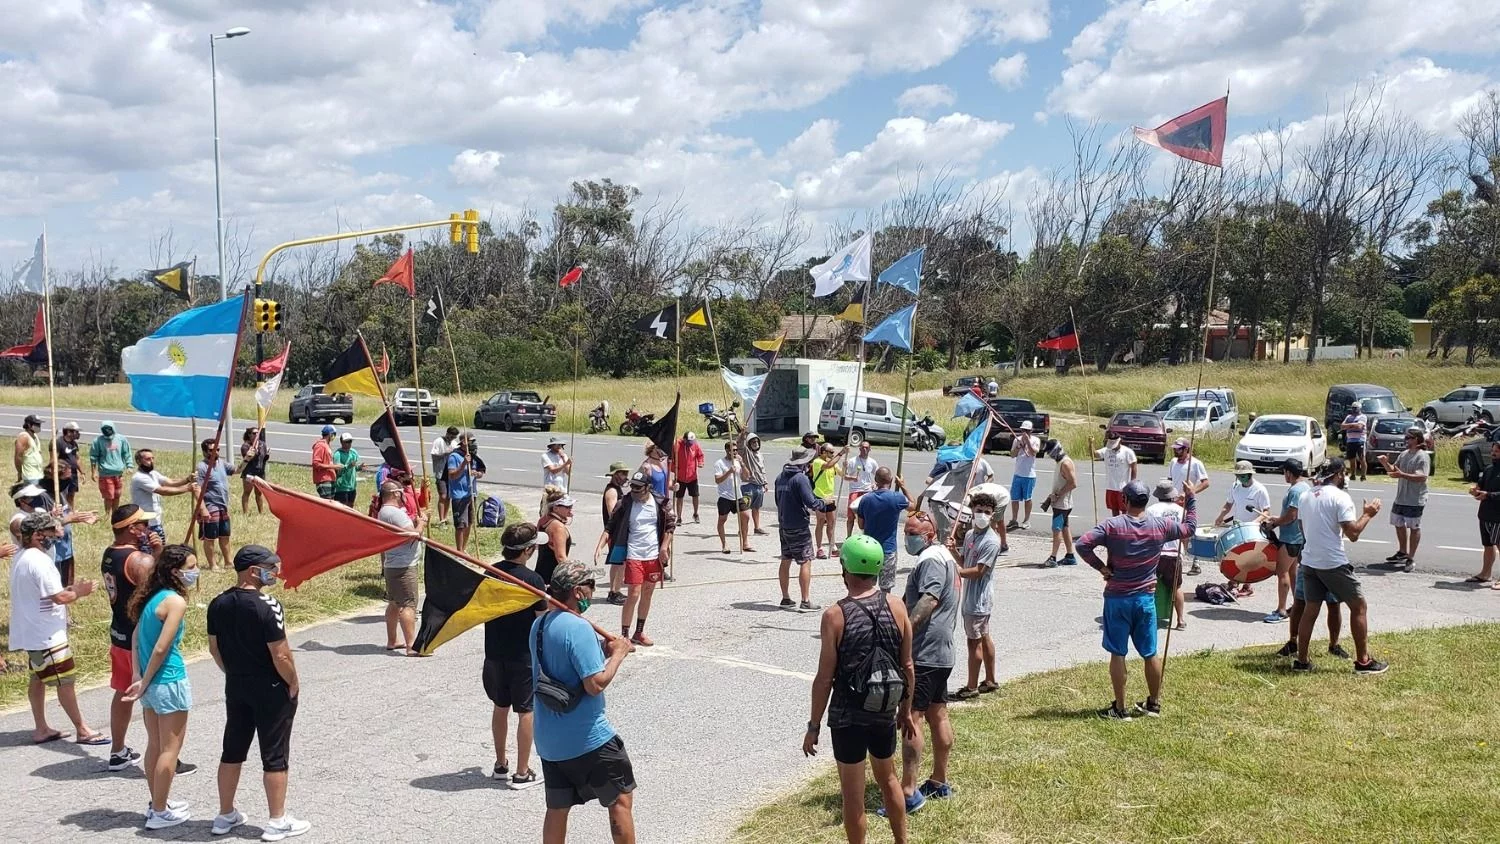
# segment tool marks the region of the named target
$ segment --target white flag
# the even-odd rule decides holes
[[[269,411],[274,401],[282,379],[283,372],[278,372],[256,387],[255,394],[256,402],[262,410]]]
[[[814,296],[821,297],[834,293],[847,282],[862,282],[870,280],[871,264],[872,234],[866,233],[835,254],[826,261],[810,270],[815,283]]]
[[[44,292],[46,263],[45,254],[45,233],[37,239],[33,257],[20,265],[12,278],[12,284],[21,284],[25,290],[39,294]]]

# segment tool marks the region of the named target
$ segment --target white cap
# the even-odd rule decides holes
[[[1030,420],[1026,420],[1021,423],[1020,429],[1022,430],[1029,431],[1033,430],[1033,425]]]
[[[340,442],[352,442],[354,438],[352,434],[348,432],[344,432],[339,435]]]

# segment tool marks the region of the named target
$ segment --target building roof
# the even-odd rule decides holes
[[[807,341],[816,342],[838,342],[843,340],[847,333],[847,325],[829,315],[809,315],[785,315],[781,321],[780,330],[790,342],[801,342],[805,333]]]

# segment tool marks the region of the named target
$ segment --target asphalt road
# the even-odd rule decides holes
[[[1474,501],[1461,491],[1432,491],[1423,520],[1423,541],[1418,553],[1419,567],[1445,572],[1477,572],[1480,552]],[[480,455],[488,466],[487,482],[537,488],[541,487],[541,455],[551,433],[475,431]],[[85,443],[97,435],[100,420],[113,420],[137,448],[146,445],[183,451],[192,447],[190,421],[134,412],[58,409],[59,422],[76,421],[82,429]],[[614,460],[636,466],[643,457],[645,438],[561,433],[575,459],[574,494],[602,493],[606,469]],[[1394,532],[1388,521],[1389,506],[1394,495],[1394,484],[1381,477],[1370,481],[1350,484],[1349,491],[1355,500],[1380,498],[1385,508],[1357,545],[1351,546],[1351,557],[1361,564],[1376,563],[1395,551]],[[270,421],[267,438],[274,461],[307,465],[321,425]],[[1079,533],[1094,517],[1094,490],[1091,485],[1090,464],[1080,461],[1080,488],[1075,494],[1073,529]],[[1202,503],[1208,517],[1216,514],[1234,480],[1231,472],[1210,466],[1210,486]],[[914,492],[934,462],[932,452],[906,451],[903,472]],[[16,431],[27,413],[46,413],[44,409],[0,405],[0,430]],[[369,419],[347,426],[356,436],[356,446],[373,468],[380,458],[367,438]],[[416,426],[401,428],[403,445],[413,466],[427,465],[426,453],[419,448]],[[793,439],[766,443],[768,470],[775,472],[796,443]],[[1275,509],[1286,487],[1277,475],[1262,474],[1257,477],[1268,489]],[[1038,462],[1038,501],[1050,488],[1054,476],[1049,459]],[[1008,456],[987,455],[999,481],[1009,482],[1013,462]],[[1166,474],[1164,466],[1142,463],[1138,476],[1149,485]],[[722,441],[701,440],[709,465],[722,454]],[[883,465],[895,466],[896,449],[879,447],[872,454]],[[1097,475],[1100,518],[1109,515],[1103,504],[1103,465]],[[1038,511],[1033,518],[1033,535],[1047,531],[1045,516]],[[211,436],[217,423],[199,420],[199,438]],[[705,506],[712,507],[712,479],[705,470]],[[237,431],[229,440],[236,448],[246,422],[236,419]],[[429,445],[436,429],[424,429]]]

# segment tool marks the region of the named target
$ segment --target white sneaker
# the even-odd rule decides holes
[[[191,805],[186,801],[168,799],[167,806],[168,811],[172,811],[187,812]],[[149,819],[153,813],[152,805],[149,801],[142,816]]]
[[[224,835],[245,822],[246,818],[239,810],[235,809],[229,813],[217,815],[214,819],[210,831],[212,835]]]
[[[270,820],[263,829],[262,841],[273,842],[300,835],[308,831],[311,826],[310,822],[297,819],[288,814],[281,818]]]
[[[158,813],[152,810],[145,821],[145,827],[149,830],[159,830],[179,825],[190,819],[191,815],[187,810],[174,808],[169,805],[166,811]]]

